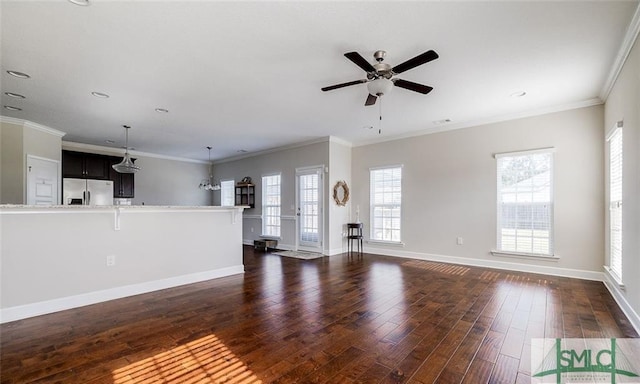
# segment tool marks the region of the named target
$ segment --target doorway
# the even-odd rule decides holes
[[[323,249],[323,216],[323,166],[315,166],[317,167],[300,168],[296,169],[296,189],[297,211],[297,249],[304,251],[318,252],[322,253]]]

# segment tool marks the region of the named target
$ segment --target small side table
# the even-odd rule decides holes
[[[347,223],[347,230],[348,228],[347,236],[349,252],[351,255],[353,252],[353,242],[355,242],[357,246],[357,252],[360,256],[363,252],[363,223]]]

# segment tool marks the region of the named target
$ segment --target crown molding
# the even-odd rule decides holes
[[[0,122],[10,124],[19,125],[33,129],[52,135],[59,137],[62,137],[66,135],[66,133],[49,127],[26,120],[4,116],[0,115]]]
[[[11,117],[5,116],[0,115],[0,122],[3,123],[18,125],[24,125],[25,120],[20,119]]]
[[[606,80],[600,92],[599,96],[601,100],[606,101],[635,43],[640,32],[640,2],[636,8],[636,9],[632,19],[628,27],[612,67]]]
[[[315,144],[327,142],[331,141],[330,135],[325,137],[319,138],[295,143],[259,151],[244,154],[230,157],[214,161],[213,162],[214,165],[219,164],[230,162],[253,157],[260,156],[268,154],[302,147]]]
[[[329,142],[340,144],[349,147],[350,149],[353,145],[352,143],[344,139],[334,136],[329,136]]]
[[[67,141],[62,141],[62,148],[68,150],[72,150],[94,152],[107,154],[122,155],[126,152],[124,149],[82,143]],[[130,155],[176,161],[200,164],[210,164],[206,161],[184,158],[180,157],[169,156],[151,153],[132,150],[129,150]]]
[[[374,144],[408,138],[449,131],[479,126],[524,118],[544,115],[548,114],[599,105],[603,105],[603,101],[598,98],[594,98],[583,101],[536,109],[527,111],[480,119],[472,120],[465,122],[451,124],[443,126],[435,127],[398,135],[390,136],[386,138],[372,139],[357,142],[352,145],[356,147]]]

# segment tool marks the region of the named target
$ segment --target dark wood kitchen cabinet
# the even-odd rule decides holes
[[[68,178],[96,179],[105,180],[109,180],[109,171],[110,165],[107,156],[100,155],[81,152],[69,151],[64,150],[62,153],[62,163],[63,177]]]
[[[114,198],[134,198],[134,174],[127,174],[119,173],[112,169],[112,165],[122,161],[122,157],[110,156],[81,152],[62,150],[62,169],[63,177],[68,178],[96,179],[105,180],[112,180],[114,189]]]

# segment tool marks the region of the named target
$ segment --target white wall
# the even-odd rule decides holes
[[[24,204],[24,163],[25,159],[23,155],[23,129],[22,125],[0,122],[0,135],[2,138],[2,147],[0,147],[0,177],[2,180],[0,198],[0,204]]]
[[[195,209],[181,208],[166,209],[148,206],[115,208],[109,207],[43,207],[0,208],[1,304],[3,322],[130,295],[242,272],[241,209],[208,207]],[[115,266],[107,266],[106,260],[109,255],[115,256]]]
[[[622,303],[623,308],[627,306],[626,310],[635,312],[636,329],[640,329],[640,281],[638,277],[640,273],[640,43],[637,39],[612,90],[606,101],[604,130],[600,133],[602,137],[613,128],[618,121],[623,121],[623,204],[622,208],[623,222],[623,282],[627,289],[622,290],[609,279],[609,286],[614,290],[614,294]],[[606,264],[608,265],[609,247],[608,235],[605,249],[607,256]],[[605,160],[608,181],[608,151]],[[608,207],[608,194],[604,201],[603,207]],[[627,313],[631,319],[633,314]],[[608,224],[605,229],[608,233]]]
[[[604,218],[602,201],[604,197],[603,154],[602,142],[603,106],[596,106],[545,115],[352,148],[353,203],[361,206],[361,218],[365,225],[365,236],[369,237],[369,211],[365,207],[369,207],[369,168],[403,164],[403,200],[402,239],[404,247],[367,244],[365,248],[374,253],[401,255],[422,258],[438,256],[474,264],[505,267],[504,262],[515,264],[509,266],[518,269],[518,264],[537,265],[539,270],[557,269],[582,270],[587,277],[598,277],[603,261],[603,244]],[[489,252],[496,247],[496,163],[493,157],[495,153],[525,150],[555,146],[555,254],[561,258],[556,262],[493,256]],[[456,245],[457,236],[463,237],[465,245]]]
[[[247,243],[260,238],[262,226],[261,216],[262,212],[261,207],[262,195],[261,179],[263,175],[281,173],[281,214],[282,218],[281,225],[281,238],[277,247],[284,249],[293,249],[296,243],[295,196],[295,175],[296,168],[307,167],[319,165],[329,166],[329,141],[301,146],[268,153],[237,160],[214,164],[214,176],[216,180],[233,179],[237,182],[246,176],[251,177],[255,185],[256,199],[255,208],[245,210],[244,219],[243,237]],[[325,208],[327,207],[329,197],[327,177],[325,173],[324,182]],[[219,205],[220,193],[215,191],[215,201]],[[327,250],[327,234],[325,229],[325,239],[324,246]]]
[[[135,175],[135,198],[131,201],[135,205],[163,205],[186,206],[199,206],[212,205],[212,195],[216,192],[201,190],[198,187],[202,179],[208,178],[209,166],[206,164],[187,162],[140,156],[135,156],[139,159],[135,162],[143,169]]]
[[[342,180],[346,182],[351,192],[352,185],[351,180],[351,146],[336,140],[330,140],[329,145],[329,172],[328,176],[329,182],[329,196],[328,223],[327,230],[329,234],[329,245],[328,249],[330,255],[346,252],[346,243],[343,236],[345,230],[345,224],[350,222],[352,205],[350,200],[345,206],[338,206],[333,199],[333,187],[337,182]]]

